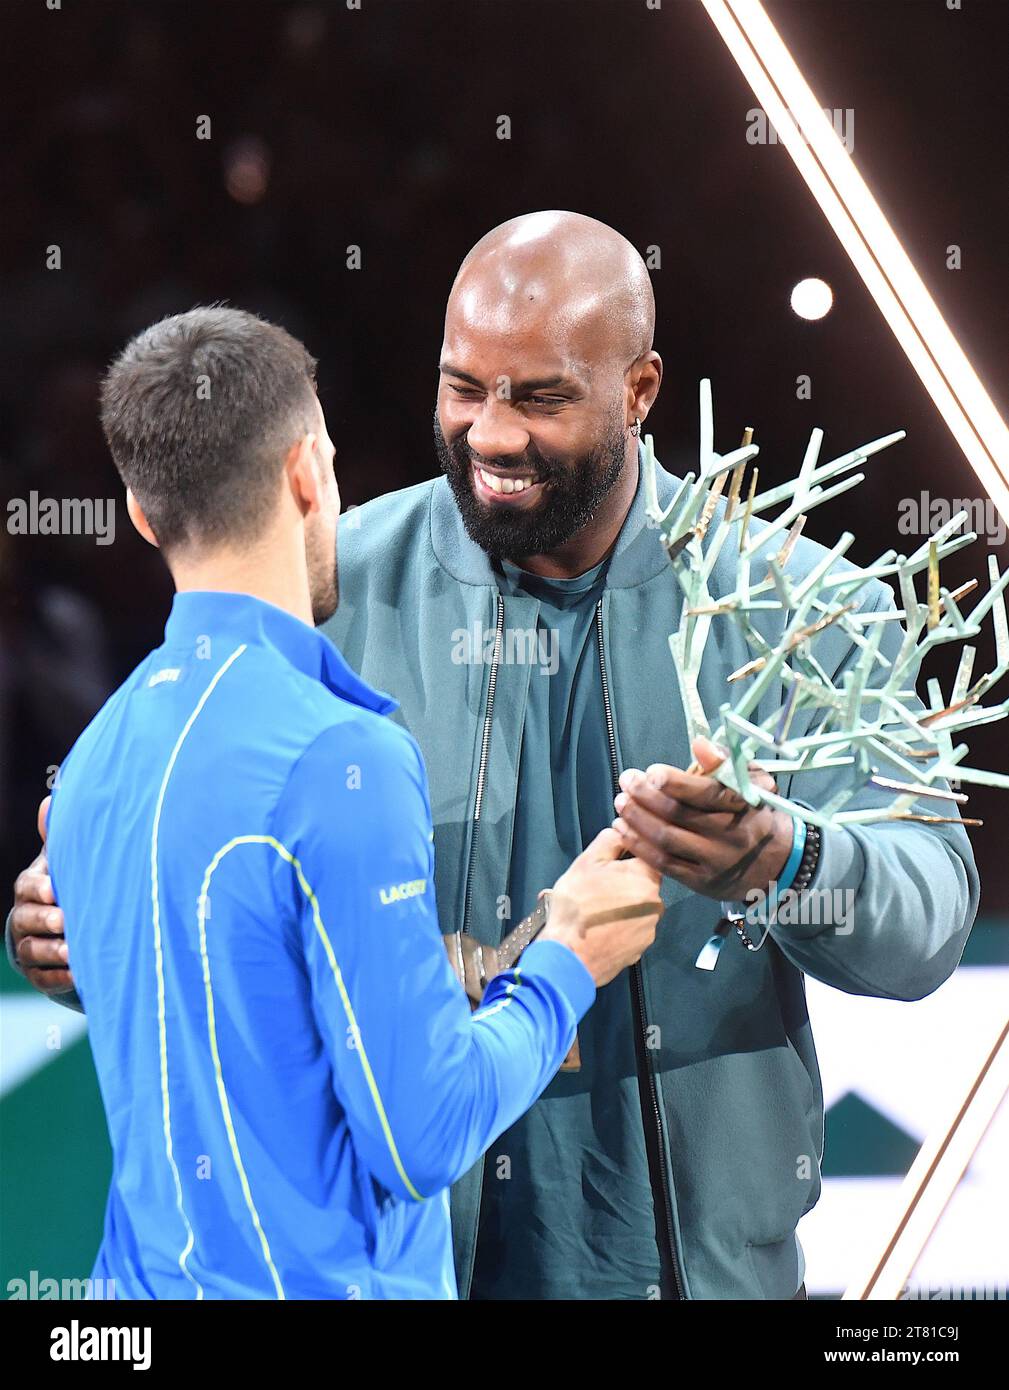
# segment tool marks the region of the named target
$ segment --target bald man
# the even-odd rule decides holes
[[[713,768],[713,749],[688,747],[667,639],[681,599],[669,564],[644,514],[638,437],[661,384],[652,284],[639,253],[620,233],[587,216],[550,210],[513,219],[489,232],[464,259],[449,295],[439,369],[435,442],[444,477],[370,503],[346,517],[341,541],[349,599],[327,631],[369,679],[395,691],[431,770],[440,920],[492,944],[531,908],[537,885],[614,818],[627,848],[663,871],[667,910],[651,955],[603,990],[580,1032],[581,1070],[564,1072],[452,1194],[459,1288],[474,1298],[794,1298],[805,1271],[795,1226],[819,1195],[823,1102],[801,979],[804,971],[850,992],[914,999],[935,989],[957,964],[977,906],[977,875],[962,827],[884,826],[824,833],[816,885],[854,893],[854,931],[781,925],[766,949],[750,953],[734,938],[714,974],[693,966],[720,915],[719,899],[739,899],[779,878],[795,840],[789,817],[736,801],[708,778],[683,774],[695,754]],[[707,709],[725,700],[725,677],[750,656],[732,627],[701,679]],[[833,633],[817,652],[837,672],[854,653]],[[796,576],[814,567],[825,551],[802,540],[790,560]],[[827,774],[801,789],[825,801],[837,787]],[[712,574],[712,593],[735,586],[727,561]],[[659,470],[659,500],[668,505],[677,480]],[[894,606],[889,588],[874,584],[866,601]],[[899,645],[899,623],[885,624],[885,646]]]
[[[852,911],[836,928],[819,912],[775,925],[759,951],[729,940],[713,974],[693,965],[721,915],[720,904],[780,880],[801,828],[769,808],[749,809],[707,776],[719,756],[708,744],[689,746],[666,640],[682,596],[644,510],[638,437],[661,384],[650,279],[637,251],[612,228],[572,212],[538,212],[495,227],[465,258],[448,298],[434,437],[444,476],[375,500],[341,518],[341,608],[325,630],[369,683],[394,692],[428,767],[435,836],[436,891],[441,925],[495,945],[601,827],[614,823],[628,849],[662,871],[665,911],[652,952],[602,990],[580,1030],[580,1069],[561,1071],[543,1095],[452,1191],[455,1254],[460,1294],[477,1299],[789,1299],[803,1296],[804,1262],[795,1227],[819,1196],[824,1106],[803,989],[804,972],[850,993],[914,1000],[936,989],[957,965],[977,907],[978,878],[961,825],[887,824],[825,831],[803,851],[813,893],[846,895]],[[55,943],[32,934],[28,892],[10,934],[35,983],[69,986]],[[734,627],[722,628],[699,678],[705,708],[724,700],[726,676],[750,656]],[[855,653],[835,627],[820,636],[817,656],[838,682]],[[824,557],[822,547],[800,538],[787,567],[796,582]],[[830,770],[802,782],[808,806],[824,803],[842,782]],[[735,586],[729,559],[717,561],[708,584],[714,596]],[[894,608],[891,590],[876,581],[862,591],[870,608]],[[765,611],[754,623],[770,642],[781,633],[782,615]],[[659,502],[668,504],[678,480],[658,469]],[[883,624],[884,655],[900,645],[900,623]],[[697,757],[702,774],[683,772]]]

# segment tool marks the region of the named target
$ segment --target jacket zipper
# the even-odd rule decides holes
[[[462,932],[468,932],[471,910],[476,842],[480,819],[486,778],[497,675],[502,644],[504,620],[504,605],[502,596],[499,592],[496,596],[496,617],[495,642],[488,684],[487,700],[482,734],[471,840],[467,871]]]
[[[647,1027],[643,980],[640,962],[629,967],[632,997],[638,1034],[639,1078],[645,1092],[641,1109],[646,1132],[646,1150],[651,1148],[654,1156],[655,1178],[652,1195],[658,1199],[662,1214],[667,1246],[665,1253],[673,1278],[677,1298],[682,1300],[684,1295],[677,1259],[670,1195],[665,1169],[663,1133],[663,1118],[653,1071],[648,1060]],[[618,794],[620,772],[604,650],[603,601],[601,597],[596,607],[596,622],[601,683],[614,793]]]
[[[504,601],[499,591],[496,596],[496,620],[494,649],[488,683],[487,700],[483,726],[471,839],[467,870],[462,933],[468,932],[471,912],[475,851],[481,813],[489,754],[492,719],[499,659],[502,648],[504,620]],[[460,1290],[460,1298],[469,1299],[475,1272],[485,1157],[480,1156],[480,1181],[477,1187],[477,1202],[474,1226],[474,1244],[465,1291]]]

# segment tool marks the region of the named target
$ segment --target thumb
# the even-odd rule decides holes
[[[646,880],[657,890],[661,887],[663,876],[661,872],[650,865],[644,860],[631,856],[625,864],[620,867],[627,873]]]
[[[37,821],[38,831],[43,844],[45,844],[47,835],[46,828],[46,819],[50,802],[51,802],[51,795],[47,795],[40,803],[38,811],[38,817]]]
[[[586,863],[599,864],[617,860],[623,851],[623,845],[619,835],[611,828],[602,829],[579,856],[576,862],[581,861]]]
[[[691,741],[691,751],[702,775],[712,772],[726,759],[727,751],[706,737],[698,736]]]

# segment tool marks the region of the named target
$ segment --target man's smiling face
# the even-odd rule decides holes
[[[548,315],[530,313],[520,333],[494,323],[495,315],[469,318],[462,303],[451,302],[441,360],[435,434],[438,455],[471,538],[491,555],[513,559],[552,552],[587,524],[620,477],[627,457],[621,374],[611,363],[591,363],[583,353],[575,354],[555,340],[561,335]]]
[[[638,252],[623,236],[594,219],[570,212],[546,211],[516,217],[487,233],[464,259],[448,297],[435,424],[436,447],[468,533],[488,554],[521,562],[536,573],[581,574],[609,552],[627,513],[637,480],[636,441],[629,428],[648,413],[661,379],[661,361],[652,348],[654,301],[648,273]]]

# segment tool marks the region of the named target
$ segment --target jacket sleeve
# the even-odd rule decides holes
[[[377,1180],[393,1193],[418,1200],[441,1191],[466,1172],[491,1141],[526,1111],[555,1075],[594,996],[593,978],[572,951],[555,941],[534,943],[525,953],[520,967],[493,980],[481,1008],[473,1014],[449,963],[439,930],[433,883],[433,838],[425,771],[417,744],[403,729],[378,715],[335,727],[321,736],[293,770],[277,812],[277,837],[295,856],[290,866],[279,860],[280,890],[300,926],[296,945],[304,954],[318,1027],[332,1062],[333,1087],[346,1116],[358,1155]]]
[[[850,993],[904,1000],[920,999],[938,988],[952,974],[961,957],[978,908],[980,885],[971,845],[962,824],[929,825],[897,821],[822,829],[820,858],[812,883],[813,897],[834,903],[833,911],[805,912],[806,922],[771,925],[770,933],[788,959],[810,976]],[[818,807],[847,783],[847,768],[799,776],[791,798],[810,808]],[[890,660],[895,657],[905,633],[901,621],[885,622],[879,651]],[[868,786],[848,803],[851,810],[889,804],[894,793]],[[916,812],[958,815],[953,802],[917,801],[911,809]],[[878,586],[883,592],[870,611],[895,611],[894,595],[887,584]],[[851,645],[835,670],[834,681],[838,685],[858,653]],[[904,773],[883,762],[880,772],[902,780]],[[905,704],[910,712],[925,712],[918,698]],[[916,684],[917,668],[905,682],[908,690]],[[936,782],[937,787],[948,790],[948,783]]]

